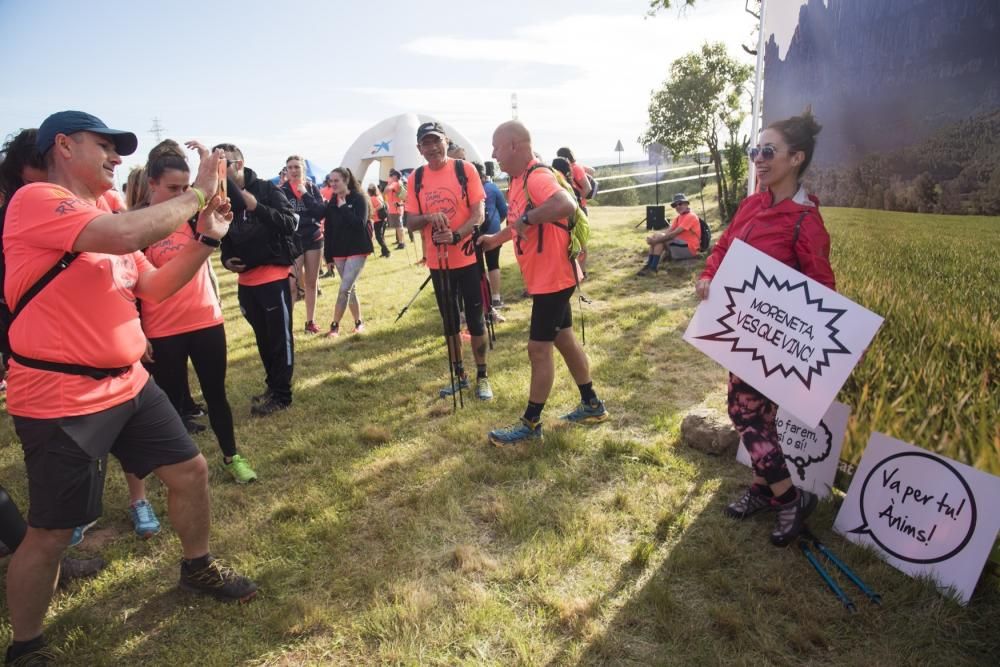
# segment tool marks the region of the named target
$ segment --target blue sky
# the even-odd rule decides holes
[[[517,93],[520,117],[534,133],[536,149],[549,159],[559,145],[570,145],[582,161],[593,164],[615,161],[615,141],[622,139],[625,159],[642,157],[636,139],[644,129],[650,90],[661,85],[671,61],[709,41],[724,41],[734,56],[753,62],[738,46],[750,39],[753,19],[743,12],[744,0],[700,0],[695,9],[646,17],[647,0],[577,0],[573,3],[514,0],[492,3],[303,1],[287,3],[247,0],[237,3],[178,0],[157,3],[113,0],[94,2],[0,0],[0,23],[6,27],[0,46],[0,62],[5,63],[0,103],[0,132],[4,135],[41,122],[51,112],[72,107],[96,114],[113,127],[134,130],[140,139],[139,150],[125,165],[138,163],[155,142],[149,130],[156,116],[170,138],[235,142],[244,150],[249,165],[265,175],[274,174],[290,153],[300,153],[328,169],[338,165],[347,147],[365,130],[388,116],[409,112],[429,114],[453,124],[487,154],[493,127],[511,117],[511,93]]]

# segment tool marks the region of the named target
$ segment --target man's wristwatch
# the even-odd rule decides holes
[[[461,235],[456,231],[453,231],[452,236],[452,245],[454,245],[458,244],[461,239]]]
[[[526,210],[519,219],[519,222],[527,226],[531,224],[530,223],[528,219],[528,213]]]
[[[210,237],[200,233],[197,233],[195,239],[201,243],[214,249],[221,247],[221,240]]]

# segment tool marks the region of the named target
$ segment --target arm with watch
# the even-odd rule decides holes
[[[478,242],[485,250],[491,250],[518,236],[525,238],[528,227],[545,223],[563,220],[573,215],[577,204],[565,190],[559,190],[539,205],[533,208],[529,206],[516,221],[511,221],[508,217],[508,225],[498,233],[481,237]]]
[[[227,232],[233,215],[228,201],[221,202],[218,195],[214,195],[199,213],[193,241],[186,244],[179,253],[159,268],[152,268],[139,274],[134,291],[139,298],[156,303],[161,302],[178,291],[200,271],[209,257],[221,244],[221,239]]]
[[[480,225],[485,220],[484,205],[484,201],[481,201],[474,205],[470,212],[470,216],[456,230],[449,227],[440,228],[436,225],[432,238],[434,245],[457,245],[473,233],[474,228]]]

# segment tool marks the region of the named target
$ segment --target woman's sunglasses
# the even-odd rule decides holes
[[[777,152],[773,146],[767,145],[763,147],[754,147],[749,150],[749,157],[751,162],[755,161],[759,155],[763,160],[768,161],[773,160]]]

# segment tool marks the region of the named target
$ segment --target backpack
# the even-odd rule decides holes
[[[597,196],[599,189],[599,184],[597,180],[593,178],[590,174],[585,174],[589,185],[589,189],[587,193],[584,193],[584,198],[588,199],[593,199]]]
[[[700,229],[700,244],[699,248],[701,252],[707,251],[711,242],[711,231],[707,223],[703,218],[699,217]]]
[[[469,204],[468,189],[468,180],[464,165],[464,161],[459,159],[454,159],[453,162],[458,182],[461,188],[463,197],[467,205]],[[413,186],[419,213],[423,214],[422,208],[419,197],[419,194],[422,188],[422,179],[425,166],[419,166],[413,174]]]
[[[570,240],[568,250],[568,256],[571,262],[575,260],[583,248],[587,246],[590,235],[590,228],[589,219],[580,206],[575,194],[575,190],[559,171],[548,165],[538,163],[529,168],[524,175],[523,190],[525,194],[528,210],[535,206],[531,201],[528,186],[528,178],[535,169],[544,168],[551,171],[559,184],[577,203],[573,214],[567,221],[569,225],[563,225],[557,222],[550,223],[569,232]]]

